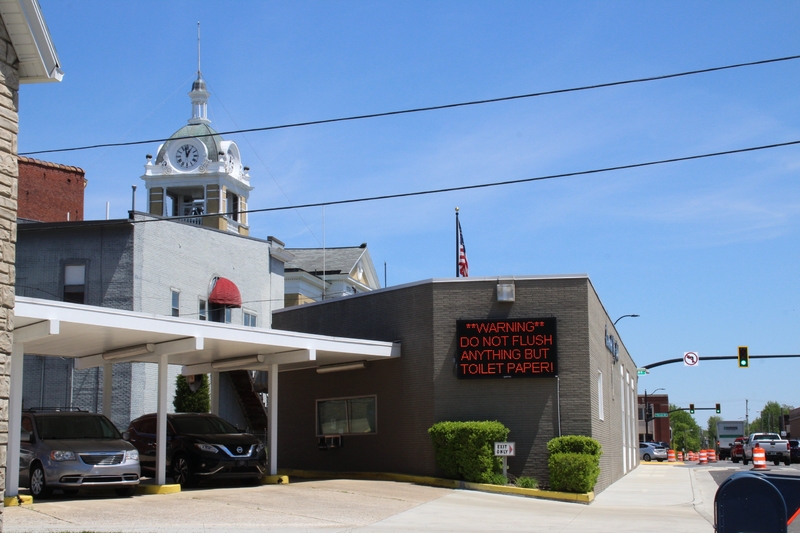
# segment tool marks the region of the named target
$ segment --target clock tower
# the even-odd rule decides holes
[[[149,154],[142,179],[146,182],[148,212],[153,215],[179,219],[185,222],[245,235],[249,234],[247,211],[248,196],[251,191],[249,169],[242,165],[238,147],[234,141],[226,141],[211,127],[207,114],[208,90],[198,67],[197,79],[193,83],[189,96],[192,104],[192,115],[187,125],[181,128],[159,147],[155,159]]]

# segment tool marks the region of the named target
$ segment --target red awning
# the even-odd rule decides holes
[[[232,281],[221,277],[217,279],[213,289],[209,297],[209,302],[230,307],[241,307],[242,303],[240,292],[236,285]]]

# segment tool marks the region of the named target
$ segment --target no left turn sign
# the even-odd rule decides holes
[[[683,358],[684,364],[685,366],[694,367],[699,364],[699,355],[695,352],[685,352]]]

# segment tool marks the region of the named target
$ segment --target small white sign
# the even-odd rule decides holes
[[[494,456],[515,456],[515,442],[494,442]]]
[[[685,352],[683,357],[684,365],[692,367],[698,366],[700,358],[697,352]]]

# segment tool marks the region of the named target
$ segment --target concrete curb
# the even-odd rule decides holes
[[[286,475],[277,475],[275,476],[265,476],[260,479],[259,484],[263,485],[268,484],[289,484],[289,477]]]
[[[569,493],[536,489],[529,489],[517,487],[485,484],[423,476],[375,472],[334,472],[291,470],[281,470],[284,475],[301,478],[312,479],[350,479],[404,482],[422,485],[454,489],[471,490],[552,500],[589,504],[594,500],[594,493]]]
[[[29,495],[17,495],[19,496],[4,497],[4,507],[12,507],[24,505],[31,505],[33,502],[33,497]]]
[[[648,462],[640,461],[640,466],[684,466],[687,464],[683,461],[667,462]]]
[[[150,484],[139,484],[136,489],[136,494],[168,494],[177,493],[181,492],[181,488],[179,484],[152,485]]]

